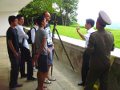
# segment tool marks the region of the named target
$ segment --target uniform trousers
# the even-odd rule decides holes
[[[108,83],[107,85],[108,80],[108,76],[109,72],[110,64],[103,65],[103,66],[97,63],[93,65],[90,65],[87,77],[85,85],[85,89],[83,90],[94,90],[93,87],[96,81],[99,80],[100,84],[99,90],[108,90],[108,85],[107,87]]]

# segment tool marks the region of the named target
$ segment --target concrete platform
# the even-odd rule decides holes
[[[57,60],[55,60],[54,65],[54,69],[53,76],[58,80],[53,82],[52,83],[51,85],[47,85],[48,87],[48,89],[46,90],[83,90],[83,87],[77,86],[77,82],[78,83],[80,79],[80,75],[77,75],[79,74],[75,72],[71,69],[65,66],[66,65],[61,62]],[[10,65],[8,56],[7,52],[6,43],[6,38],[4,37],[0,37],[0,90],[9,90],[8,86],[9,82],[9,81]],[[26,81],[26,79],[21,79],[19,78],[18,82],[23,84],[23,87],[15,89],[18,90],[35,90],[37,86],[37,81],[31,82]],[[36,72],[34,72],[34,76],[36,77]]]

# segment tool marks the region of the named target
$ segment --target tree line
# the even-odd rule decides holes
[[[41,15],[44,11],[48,11],[50,12],[52,17],[51,16],[51,21],[55,20],[54,19],[54,16],[56,12],[56,17],[59,25],[68,25],[68,26],[73,23],[76,22],[77,22],[76,15],[77,17],[76,9],[77,11],[77,7],[79,0],[34,0],[31,2],[26,6],[19,11],[19,13],[23,15],[25,18],[25,25],[32,25],[33,23],[34,18],[35,18]],[[56,6],[56,8],[53,8],[53,2]],[[51,23],[53,23],[52,21]]]

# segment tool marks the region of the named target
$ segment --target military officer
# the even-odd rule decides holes
[[[105,30],[105,26],[111,24],[111,21],[109,17],[104,11],[100,11],[99,14],[99,16],[96,23],[96,27],[97,31],[91,34],[88,45],[86,52],[91,55],[90,61],[89,64],[89,71],[87,77],[86,83],[85,85],[85,89],[83,90],[93,90],[93,86],[98,79],[99,79],[100,83],[100,85],[99,90],[107,90],[107,79],[110,66],[110,53],[114,48],[114,40],[113,35],[109,32]]]

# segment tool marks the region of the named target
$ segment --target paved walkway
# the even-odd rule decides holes
[[[48,90],[83,90],[83,87],[81,87],[77,86],[78,80],[79,82],[79,76],[81,75],[79,75],[72,70],[65,66],[65,64],[64,64],[59,61],[55,60],[54,65],[54,70],[53,74],[57,80],[57,81],[51,83],[53,84],[49,85],[48,86]],[[0,37],[0,90],[8,90],[9,77],[10,69],[10,65],[7,53],[6,44],[6,42],[5,37]],[[20,77],[18,81],[23,84],[23,87],[21,88],[16,89],[18,90],[35,90],[37,86],[37,81],[31,82],[27,82],[26,79],[20,79]],[[34,72],[34,76],[36,77],[36,72]]]

